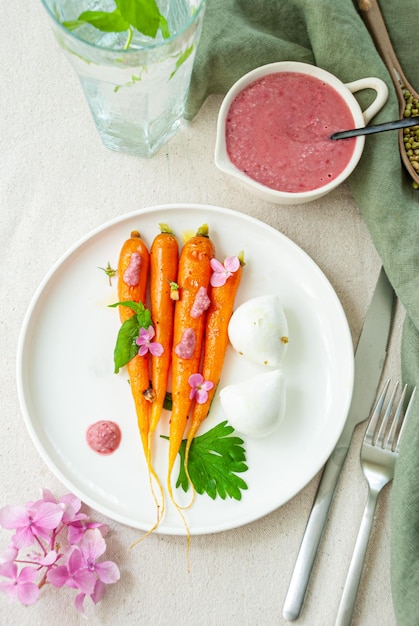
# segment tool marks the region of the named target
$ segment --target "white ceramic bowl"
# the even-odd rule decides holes
[[[388,96],[388,90],[386,85],[381,79],[373,77],[365,78],[345,84],[332,74],[316,66],[298,62],[289,61],[273,63],[259,67],[245,75],[234,84],[225,96],[219,111],[215,152],[215,164],[222,171],[241,183],[250,191],[265,200],[276,203],[289,205],[305,203],[321,197],[337,187],[350,175],[358,163],[363,151],[365,140],[364,136],[357,137],[353,154],[348,164],[340,174],[325,185],[309,191],[299,192],[292,192],[278,191],[268,187],[252,179],[234,165],[229,158],[226,147],[226,121],[228,112],[232,103],[238,94],[250,84],[268,74],[282,72],[296,72],[315,77],[327,83],[343,98],[351,112],[355,122],[355,127],[364,127],[384,105]],[[376,93],[376,97],[364,112],[353,94],[364,89],[373,89]]]

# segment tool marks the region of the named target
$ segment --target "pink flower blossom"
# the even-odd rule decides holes
[[[106,549],[106,544],[100,532],[96,529],[94,530],[88,530],[84,535],[80,543],[80,549],[86,564],[86,565],[90,571],[95,572],[99,580],[106,584],[116,583],[120,576],[119,570],[115,563],[111,561],[107,561],[97,562],[99,558],[103,555]]]
[[[208,399],[208,391],[214,387],[214,383],[210,381],[206,381],[200,373],[195,373],[190,376],[188,380],[189,384],[191,388],[190,397],[191,400],[195,398],[195,399],[198,404],[204,404]]]
[[[69,553],[66,563],[48,571],[47,578],[48,582],[59,588],[63,586],[67,586],[81,591],[85,594],[92,594],[95,586],[96,578],[93,572],[87,568],[81,551],[78,546],[72,546]]]
[[[15,506],[9,505],[0,509],[0,525],[4,528],[17,530],[12,538],[13,544],[18,548],[30,546],[36,538],[48,540],[50,536],[50,531],[58,526],[62,518],[63,514],[62,508],[55,503],[40,501],[33,503],[29,503],[25,506]]]
[[[0,590],[6,593],[9,597],[10,603],[17,598],[23,605],[30,605],[36,602],[39,596],[40,591],[36,581],[35,583],[38,574],[36,570],[31,567],[23,567],[19,573],[17,563],[11,562],[0,564],[0,575],[9,580],[4,580],[0,581]]]
[[[223,286],[231,275],[238,270],[240,266],[240,262],[238,256],[231,256],[226,258],[223,264],[216,259],[212,258],[210,264],[213,271],[210,281],[211,286],[216,287]]]
[[[90,596],[95,604],[102,598],[105,591],[105,585],[117,582],[121,576],[116,564],[111,561],[97,562],[106,550],[106,544],[98,528],[85,531],[79,546],[72,546],[66,563],[49,571],[46,579],[56,587],[67,586],[81,590],[75,600],[76,607],[79,611],[84,612],[83,604],[86,596]]]
[[[29,502],[24,506],[6,506],[0,509],[0,525],[15,532],[8,548],[0,553],[0,590],[8,595],[11,601],[18,599],[21,603],[29,605],[37,601],[42,587],[48,582],[56,588],[64,587],[77,590],[75,601],[76,608],[83,612],[84,599],[89,596],[95,604],[100,601],[105,592],[106,584],[118,582],[120,575],[118,567],[111,561],[98,561],[107,548],[104,537],[108,530],[107,525],[91,521],[87,515],[81,512],[82,501],[68,493],[59,500],[48,490],[43,490],[41,499],[35,502]]]
[[[150,326],[149,325],[149,329],[141,328],[136,343],[140,346],[138,354],[143,357],[148,351],[154,356],[161,356],[164,350],[163,346],[159,343],[152,340],[155,335],[154,327]]]

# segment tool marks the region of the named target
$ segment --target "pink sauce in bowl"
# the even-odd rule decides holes
[[[355,123],[351,111],[339,93],[325,82],[313,76],[296,72],[280,72],[268,74],[252,82],[235,97],[228,111],[225,124],[226,151],[231,162],[247,176],[270,189],[293,193],[305,192],[320,188],[334,180],[347,167],[354,153],[356,142],[355,138],[337,141],[330,140],[330,135],[339,130],[354,127]]]

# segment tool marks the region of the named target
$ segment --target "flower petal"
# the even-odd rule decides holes
[[[97,575],[100,581],[106,584],[110,584],[114,583],[118,581],[120,577],[120,573],[118,568],[116,564],[112,561],[105,561],[96,564],[95,569]]]
[[[189,377],[188,381],[189,385],[193,388],[195,388],[202,384],[204,380],[202,374],[198,373],[194,373]]]
[[[16,548],[22,548],[26,547],[31,546],[34,541],[34,535],[32,531],[31,526],[28,526],[23,528],[19,528],[13,536],[12,541]]]
[[[11,561],[0,564],[0,575],[4,576],[13,580],[17,580],[17,574],[18,570],[17,565],[14,561]]]
[[[19,527],[27,525],[28,521],[28,516],[26,507],[22,506],[6,505],[0,509],[0,524],[3,528],[13,530]]]
[[[240,262],[238,257],[236,256],[230,256],[225,259],[224,264],[225,269],[229,271],[228,272],[232,273],[236,272],[239,268],[240,266]]]
[[[88,529],[85,533],[80,543],[80,549],[82,553],[85,560],[91,560],[95,561],[105,552],[106,548],[106,543],[102,535],[98,529]]]
[[[8,563],[14,561],[18,554],[18,550],[16,547],[12,546],[0,552],[0,564]]]
[[[211,275],[210,282],[211,286],[216,287],[220,287],[224,285],[226,283],[228,276],[225,272],[221,272],[223,273],[214,273]]]
[[[86,594],[84,593],[80,593],[76,596],[75,601],[75,605],[76,609],[84,615],[84,600],[86,596]]]
[[[213,382],[205,379],[201,385],[201,389],[207,391],[211,390],[214,386],[214,384]]]
[[[162,355],[164,351],[163,345],[161,343],[157,342],[151,342],[149,345],[149,351],[153,356],[157,356],[157,357]]]
[[[75,585],[68,585],[79,589],[85,594],[89,595],[93,592],[95,585],[97,579],[94,573],[86,568],[78,570],[74,575],[73,578]]]
[[[38,573],[36,569],[32,567],[24,567],[20,572],[18,578],[18,582],[24,584],[22,583],[26,583],[30,582],[33,583],[36,579],[38,575]]]
[[[106,585],[102,581],[98,579],[96,582],[95,587],[92,594],[91,593],[91,598],[96,605],[102,598],[106,590]]]
[[[33,523],[38,529],[43,531],[46,530],[48,531],[57,528],[63,516],[63,511],[59,504],[48,502],[40,501],[31,508],[31,512],[33,517]]]
[[[196,391],[196,395],[195,398],[197,403],[200,404],[204,404],[208,399],[208,392],[205,390],[201,388]]]
[[[58,588],[60,588],[66,584],[69,578],[69,573],[68,569],[65,565],[61,565],[50,569],[47,573],[47,579],[49,583]]]
[[[25,605],[32,605],[37,601],[39,597],[40,591],[38,587],[35,583],[30,582],[28,583],[17,584],[17,597],[20,602]]]
[[[210,262],[211,270],[212,268],[213,272],[220,273],[224,272],[224,268],[225,269],[222,263],[215,258],[212,258]]]
[[[0,581],[0,591],[7,594],[9,597],[9,602],[13,602],[16,597],[17,585],[13,582],[4,581]]]

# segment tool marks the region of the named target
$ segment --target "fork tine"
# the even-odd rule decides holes
[[[391,427],[386,438],[385,442],[382,447],[389,449],[394,450],[394,446],[397,432],[400,422],[403,423],[401,420],[403,420],[403,414],[402,414],[404,402],[407,390],[407,385],[405,385],[402,391],[402,393],[392,421]]]
[[[395,385],[387,406],[376,440],[375,445],[384,448],[384,443],[385,435],[389,421],[393,408],[394,403],[396,395],[399,385],[398,381]],[[400,402],[398,407],[400,409]],[[394,417],[393,422],[394,424]]]
[[[390,380],[387,380],[383,389],[379,397],[378,398],[369,422],[367,430],[363,439],[368,443],[372,445],[373,441],[374,434],[376,429],[377,422],[381,412],[385,398],[390,382]]]
[[[395,451],[395,452],[399,454],[400,444],[407,419],[408,416],[411,410],[413,405],[416,392],[416,387],[414,387],[412,391],[408,405],[405,411],[404,416],[397,441]]]

